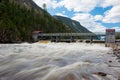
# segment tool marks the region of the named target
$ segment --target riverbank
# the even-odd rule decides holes
[[[110,44],[109,47],[111,47],[113,50],[112,54],[113,54],[118,57],[116,58],[119,59],[120,62],[120,43],[115,43],[117,44]]]

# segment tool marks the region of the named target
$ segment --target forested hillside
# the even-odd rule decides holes
[[[116,32],[116,39],[120,39],[120,32]]]
[[[26,2],[18,4],[17,5],[15,1],[14,3],[14,0],[5,0],[1,0],[0,5],[0,43],[6,43],[17,42],[21,42],[25,41],[30,42],[32,41],[31,35],[32,31],[37,30],[42,30],[40,31],[49,33],[58,32],[71,32],[70,28],[60,21],[59,21],[55,19],[47,13],[47,11],[41,9],[41,7],[38,11],[38,9],[34,9],[34,7],[30,7],[33,5],[30,5],[30,4],[34,2],[32,0],[30,0],[31,2],[29,4],[29,5],[25,4]],[[22,1],[20,0],[15,0],[16,1]],[[27,0],[28,2],[29,0]],[[26,5],[23,5],[24,4]]]
[[[54,16],[55,18],[62,21],[71,28],[74,32],[87,33],[91,33],[88,29],[81,25],[79,22],[66,17],[60,16]]]

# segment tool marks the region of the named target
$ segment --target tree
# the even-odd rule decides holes
[[[48,12],[47,14],[47,11],[41,9],[37,12],[38,11],[34,8],[29,9],[25,7],[21,6],[21,4],[17,4],[14,2],[8,2],[11,0],[2,0],[0,4],[0,42],[6,43],[7,41],[8,43],[15,42],[20,42],[18,41],[25,42],[23,41],[28,42],[28,41],[30,42],[32,41],[31,37],[32,35],[32,31],[37,30],[41,30],[41,31],[46,33],[47,32],[53,33],[54,32],[66,32],[64,31],[68,32],[68,31],[64,25],[57,20],[52,17]],[[46,4],[44,4],[44,9],[46,9]],[[62,27],[63,26],[65,27]]]
[[[116,35],[116,39],[120,39],[120,32],[117,32]]]

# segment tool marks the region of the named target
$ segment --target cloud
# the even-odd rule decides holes
[[[95,8],[99,1],[100,0],[86,0],[88,1],[84,0],[63,0],[59,2],[59,6],[63,6],[70,11],[73,10],[75,12],[89,12]]]
[[[108,7],[109,6],[116,6],[120,5],[120,0],[101,0],[100,6],[104,8]]]
[[[120,27],[113,27],[110,29],[115,29],[117,31],[115,32],[120,32]]]
[[[104,23],[116,23],[120,22],[120,6],[116,6],[114,7],[110,10],[108,10],[105,14],[105,16],[103,20]]]
[[[63,13],[56,13],[56,15],[60,16],[69,17]]]
[[[96,21],[100,21],[104,18],[103,17],[102,15],[95,15],[95,17],[94,17]]]
[[[120,22],[120,0],[101,0],[100,6],[104,8],[111,6],[113,7],[109,10],[105,12],[104,13],[104,17],[102,21],[105,23],[116,23]]]
[[[79,21],[81,24],[82,25],[88,29],[93,32],[105,32],[106,27],[105,27],[100,23],[96,22],[96,21],[95,17],[88,13],[77,13],[77,15],[76,13],[72,19]]]
[[[104,32],[106,28],[106,27],[101,24],[104,23],[119,23],[120,21],[120,0],[34,0],[36,4],[40,6],[41,7],[43,7],[44,2],[47,6],[47,9],[52,9],[50,8],[57,9],[58,7],[61,8],[65,8],[70,11],[72,12],[73,10],[75,14],[76,12],[75,16],[74,13],[72,19],[79,21],[82,25],[90,30],[90,31],[95,32]],[[100,7],[105,8],[109,7],[110,5],[112,8],[104,12],[104,15],[91,15],[90,12],[97,7]],[[66,10],[66,12],[64,11],[60,12],[62,13],[56,13],[54,14],[61,16],[68,17],[70,17],[64,14],[68,14]],[[118,27],[112,27],[118,30],[120,30],[120,28]]]

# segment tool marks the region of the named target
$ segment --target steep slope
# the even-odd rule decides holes
[[[18,42],[18,41],[22,42],[25,41],[30,42],[32,41],[31,36],[32,31],[37,30],[41,30],[41,31],[46,33],[61,32],[71,32],[70,28],[63,23],[58,20],[54,19],[51,15],[46,12],[48,11],[43,10],[36,5],[32,0],[2,0],[0,3],[0,42],[3,43]]]
[[[25,7],[29,9],[34,9],[38,11],[43,11],[37,4],[36,6],[36,2],[35,4],[33,0],[9,0],[10,2],[18,4],[23,7]]]
[[[89,30],[84,27],[78,22],[69,18],[61,16],[54,16],[54,18],[55,18],[62,21],[66,24],[75,32],[87,33],[91,33]]]

